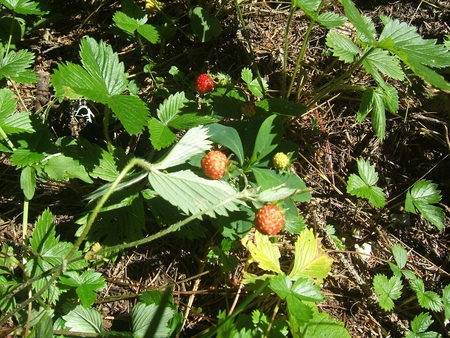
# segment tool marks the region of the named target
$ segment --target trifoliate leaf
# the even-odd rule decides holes
[[[255,233],[254,244],[249,238],[247,234],[241,241],[243,245],[249,250],[250,256],[249,263],[256,262],[261,269],[274,272],[278,274],[282,273],[279,260],[281,256],[278,246],[271,242],[268,236],[264,235],[257,231]]]
[[[411,289],[416,292],[417,299],[419,303],[423,308],[438,312],[442,311],[443,305],[442,300],[438,294],[432,291],[425,291],[425,288],[423,280],[419,278],[416,278],[410,282]]]
[[[440,190],[437,189],[438,185],[428,180],[419,180],[406,195],[405,206],[405,210],[412,213],[416,214],[416,208],[421,213],[424,218],[434,225],[441,231],[444,227],[445,215],[443,211],[440,207],[433,205],[441,200]]]
[[[239,203],[238,195],[234,188],[225,181],[204,179],[196,175],[191,170],[180,171],[172,173],[164,173],[153,169],[148,175],[149,181],[155,191],[162,197],[172,204],[178,207],[185,213],[189,215],[202,212],[214,218],[216,214],[221,215],[228,215],[228,211],[235,211],[239,210],[236,204]]]
[[[7,78],[11,79],[20,83],[32,83],[37,81],[37,75],[32,73],[30,74],[31,70],[27,68],[31,65],[34,60],[34,54],[23,49],[17,52],[11,51],[2,58],[0,60],[0,78]]]
[[[69,329],[69,331],[73,331],[87,333],[100,333],[103,331],[102,320],[102,316],[99,311],[93,308],[86,308],[82,305],[78,305],[66,315],[65,314],[62,318],[66,321],[65,324]]]
[[[405,267],[407,260],[408,257],[407,252],[402,246],[398,244],[394,244],[391,249],[396,263],[398,268],[401,269],[402,269]]]
[[[198,126],[187,131],[186,133],[167,155],[160,161],[153,165],[154,168],[160,170],[167,169],[184,163],[194,156],[211,149],[212,143],[208,138],[208,128],[202,126]]]
[[[394,308],[394,304],[393,300],[400,298],[401,294],[402,287],[403,287],[400,277],[394,276],[388,279],[384,274],[378,274],[374,276],[373,283],[374,289],[378,296],[379,304],[382,309],[386,311],[390,311]]]
[[[331,50],[334,56],[338,58],[338,59],[347,63],[352,63],[359,54],[360,52],[358,46],[353,43],[348,37],[340,34],[334,30],[330,30],[326,37],[326,44]]]
[[[33,253],[32,257],[28,260],[25,266],[25,269],[30,277],[35,277],[49,270],[55,266],[62,264],[62,260],[68,253],[73,246],[69,243],[59,241],[59,236],[57,237],[52,215],[50,211],[46,209],[37,221],[30,241],[30,245]],[[53,285],[49,289],[45,291],[42,297],[52,303],[55,303],[59,296],[62,290]],[[35,291],[40,291],[50,279],[51,275],[39,279],[33,282],[32,286]]]
[[[294,264],[290,273],[289,276],[292,280],[296,280],[301,277],[307,277],[312,278],[319,283],[327,276],[331,269],[331,265],[333,261],[322,248],[319,239],[315,237],[312,229],[305,229],[300,233],[296,242],[295,243],[295,253]]]
[[[106,282],[100,273],[96,272],[92,270],[85,270],[81,275],[76,271],[67,271],[64,275],[60,276],[60,282],[65,285],[71,286],[76,288],[76,292],[83,306],[87,308],[91,306],[97,298],[95,291],[100,291],[106,286]]]
[[[371,204],[377,207],[383,207],[386,202],[384,193],[381,188],[374,186],[378,180],[378,175],[375,170],[374,166],[371,166],[369,162],[362,159],[357,159],[358,170],[359,176],[355,174],[350,174],[348,181],[347,192],[352,195],[362,198],[368,199]]]

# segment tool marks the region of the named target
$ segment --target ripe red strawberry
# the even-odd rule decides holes
[[[227,169],[228,163],[228,159],[226,155],[222,151],[218,150],[211,150],[206,156],[202,158],[201,162],[201,166],[205,175],[213,179],[218,180],[224,176]]]
[[[197,91],[201,94],[204,94],[210,92],[214,89],[214,82],[212,78],[209,74],[205,73],[204,73],[199,76],[198,77],[196,81],[196,87]]]
[[[256,106],[254,102],[244,102],[241,106],[241,111],[245,117],[249,118],[253,117],[256,113]]]
[[[280,210],[277,206],[273,205],[267,205],[259,209],[255,215],[254,224],[257,230],[263,234],[270,235],[274,235],[278,233],[282,228],[285,222],[284,214]]]

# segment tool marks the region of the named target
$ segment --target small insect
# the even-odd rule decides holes
[[[78,118],[84,118],[86,122],[92,123],[92,119],[96,117],[95,116],[87,105],[86,106],[87,101],[85,99],[81,99],[78,101],[78,105],[77,107],[72,114],[72,117],[76,119],[78,123]]]

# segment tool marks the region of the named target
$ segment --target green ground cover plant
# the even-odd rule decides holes
[[[287,24],[281,88],[278,96],[271,93],[271,83],[262,77],[257,64],[240,65],[239,78],[233,82],[225,70],[209,73],[215,86],[197,93],[195,87],[196,76],[190,76],[171,66],[169,74],[159,75],[159,68],[166,60],[152,60],[149,51],[154,47],[164,51],[166,41],[179,31],[198,45],[213,42],[223,34],[221,16],[233,10],[246,33],[240,1],[199,6],[185,2],[190,14],[189,25],[183,26],[164,11],[170,3],[124,0],[118,3],[109,28],[118,40],[136,43],[136,52],[146,64],[137,74],[147,74],[157,85],[152,102],[143,98],[141,84],[111,43],[89,36],[81,38],[76,59],[59,62],[52,71],[50,82],[54,95],[50,106],[67,103],[72,107],[71,122],[97,126],[100,131],[98,139],[68,136],[55,137],[49,126],[50,108],[29,112],[18,86],[37,82],[38,78],[31,67],[35,56],[32,51],[17,47],[18,42],[38,25],[45,25],[52,8],[51,3],[27,0],[0,0],[2,30],[0,34],[0,150],[20,175],[20,186],[23,192],[22,229],[22,252],[4,242],[0,249],[0,327],[13,323],[7,333],[11,336],[40,337],[181,337],[185,331],[186,316],[173,296],[171,286],[139,292],[130,312],[132,326],[128,332],[105,329],[101,310],[96,306],[99,293],[107,287],[107,279],[100,268],[116,262],[123,253],[174,234],[193,240],[205,236],[206,226],[212,226],[220,238],[207,249],[207,264],[219,265],[224,277],[243,265],[239,288],[242,301],[220,309],[214,323],[200,333],[202,337],[351,337],[345,323],[330,316],[321,306],[325,299],[324,280],[333,273],[333,259],[323,246],[320,237],[299,212],[299,206],[314,199],[314,191],[292,167],[300,153],[297,144],[286,138],[286,128],[335,93],[358,92],[361,99],[356,119],[359,124],[368,117],[380,142],[387,136],[386,111],[395,115],[399,108],[399,93],[393,81],[406,81],[411,72],[438,89],[450,90],[450,84],[435,70],[450,67],[449,47],[421,37],[414,27],[392,18],[381,17],[378,31],[373,18],[363,15],[351,0],[339,0],[343,13],[329,11],[329,1],[291,1]],[[416,315],[405,333],[405,337],[440,337],[430,326],[433,322],[430,311],[444,322],[450,319],[450,288],[426,290],[423,280],[406,267],[408,252],[398,244],[391,247],[394,263],[385,261],[391,274],[377,274],[370,280],[382,311],[392,312],[407,285],[424,312]],[[58,235],[51,205],[35,220],[29,219],[29,210],[41,182],[66,182],[79,181],[85,188],[83,207],[78,212],[72,242]],[[344,65],[344,70],[310,93],[307,102],[299,103],[303,88],[295,87],[298,74],[302,74],[312,29],[316,24],[327,29],[324,51]],[[346,182],[347,198],[358,198],[356,211],[367,200],[372,207],[386,212],[388,187],[381,183],[374,164],[361,158],[356,160],[358,174],[350,172]],[[422,178],[404,192],[404,211],[419,215],[439,230],[445,230],[445,212],[438,204],[442,198],[438,184]],[[292,18],[297,11],[303,11],[311,22],[290,76],[287,71],[288,37]],[[266,235],[255,229],[255,214],[264,206],[274,206],[283,213],[283,227],[280,234]],[[221,150],[228,158],[225,175],[214,180],[202,170],[202,160],[210,150]],[[371,86],[356,85],[350,80],[361,75],[372,77]],[[130,150],[129,143],[137,138],[145,145],[146,152]],[[336,228],[329,226],[329,233],[343,252],[347,247],[336,235]],[[355,36],[346,36],[338,29],[345,24],[351,25]],[[122,143],[112,136],[119,129],[128,142]],[[160,12],[159,22],[151,22],[148,12]],[[158,231],[148,232],[148,222],[157,226]],[[238,260],[238,251],[247,253]],[[118,225],[121,231],[110,231]]]

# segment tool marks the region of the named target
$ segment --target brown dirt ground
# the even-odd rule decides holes
[[[408,267],[424,280],[426,289],[439,291],[450,282],[449,248],[450,244],[450,147],[448,127],[450,119],[450,105],[436,106],[436,102],[417,95],[403,83],[397,83],[402,102],[398,115],[389,115],[386,140],[381,143],[375,136],[368,120],[358,125],[355,120],[358,105],[348,92],[321,104],[316,110],[290,122],[286,127],[286,138],[299,144],[300,154],[294,168],[311,188],[315,189],[312,202],[299,205],[300,211],[323,239],[323,243],[335,260],[331,276],[325,282],[326,301],[320,307],[345,324],[353,337],[401,337],[413,316],[421,312],[416,302],[408,300],[412,294],[405,292],[393,312],[383,312],[374,301],[371,280],[378,273],[389,273],[385,259],[391,259],[390,248],[395,243],[400,243],[409,250]],[[130,310],[138,292],[170,285],[174,287],[173,295],[183,311],[192,306],[187,319],[185,337],[195,336],[216,321],[218,311],[234,300],[237,294],[242,266],[231,276],[223,276],[219,268],[204,263],[208,246],[221,240],[212,228],[207,228],[207,237],[211,240],[189,240],[174,236],[165,237],[160,241],[125,252],[117,262],[99,268],[108,278],[108,285],[97,304],[105,316],[105,326],[119,330],[128,328]],[[136,58],[135,45],[114,38],[108,29],[113,14],[119,7],[119,1],[70,1],[61,10],[66,19],[52,23],[50,31],[38,30],[21,43],[38,55],[34,66],[36,71],[52,72],[58,62],[77,60],[79,39],[86,35],[108,41],[121,56],[131,74],[142,67],[143,61]],[[234,9],[220,12],[224,30],[219,38],[205,44],[200,44],[179,33],[165,46],[161,56],[159,49],[145,51],[154,59],[168,60],[158,71],[164,76],[172,64],[187,73],[196,74],[206,70],[227,72],[238,81],[241,67],[250,65],[246,46]],[[276,96],[281,86],[281,56],[288,9],[285,3],[270,1],[253,1],[244,3],[242,8],[260,71],[269,81],[272,95]],[[450,32],[450,5],[448,1],[356,1],[359,8],[372,17],[387,15],[415,25],[423,37],[441,39]],[[84,207],[82,197],[92,188],[75,181],[63,184],[41,182],[37,196],[31,203],[30,220],[35,219],[48,205],[56,217],[59,234],[69,241],[76,228],[74,221]],[[17,170],[8,165],[8,157],[3,154],[0,165],[1,178],[0,199],[0,239],[9,243],[20,242],[22,202]],[[406,190],[423,177],[438,184],[443,196],[440,206],[446,211],[446,229],[440,232],[417,215],[405,215],[402,207]],[[355,160],[359,156],[376,164],[381,186],[388,192],[388,205],[380,211],[346,194],[345,183],[350,173],[356,172]],[[324,29],[315,28],[304,67],[309,77],[300,89],[297,84],[292,99],[304,102],[320,80],[320,70],[329,65],[330,59],[321,52],[324,44]],[[355,244],[370,243],[374,254],[366,261],[351,252],[338,253],[324,230],[327,224],[333,225],[350,252]],[[299,12],[292,25],[290,40],[289,70],[293,67],[308,21]],[[57,136],[73,135],[74,131],[59,109],[52,116],[52,128]],[[180,26],[188,22],[185,2],[176,1],[165,6],[169,14],[179,18]],[[137,81],[144,87],[143,96],[152,101],[155,84],[147,78],[136,76]],[[27,107],[34,110],[38,103],[33,88],[23,87]],[[447,336],[447,330],[436,314],[433,329]],[[238,257],[245,261],[245,253],[239,252]],[[312,127],[318,119],[321,129]],[[84,138],[89,132],[82,130]],[[265,303],[270,308],[270,298]],[[336,0],[335,9],[340,10]]]

